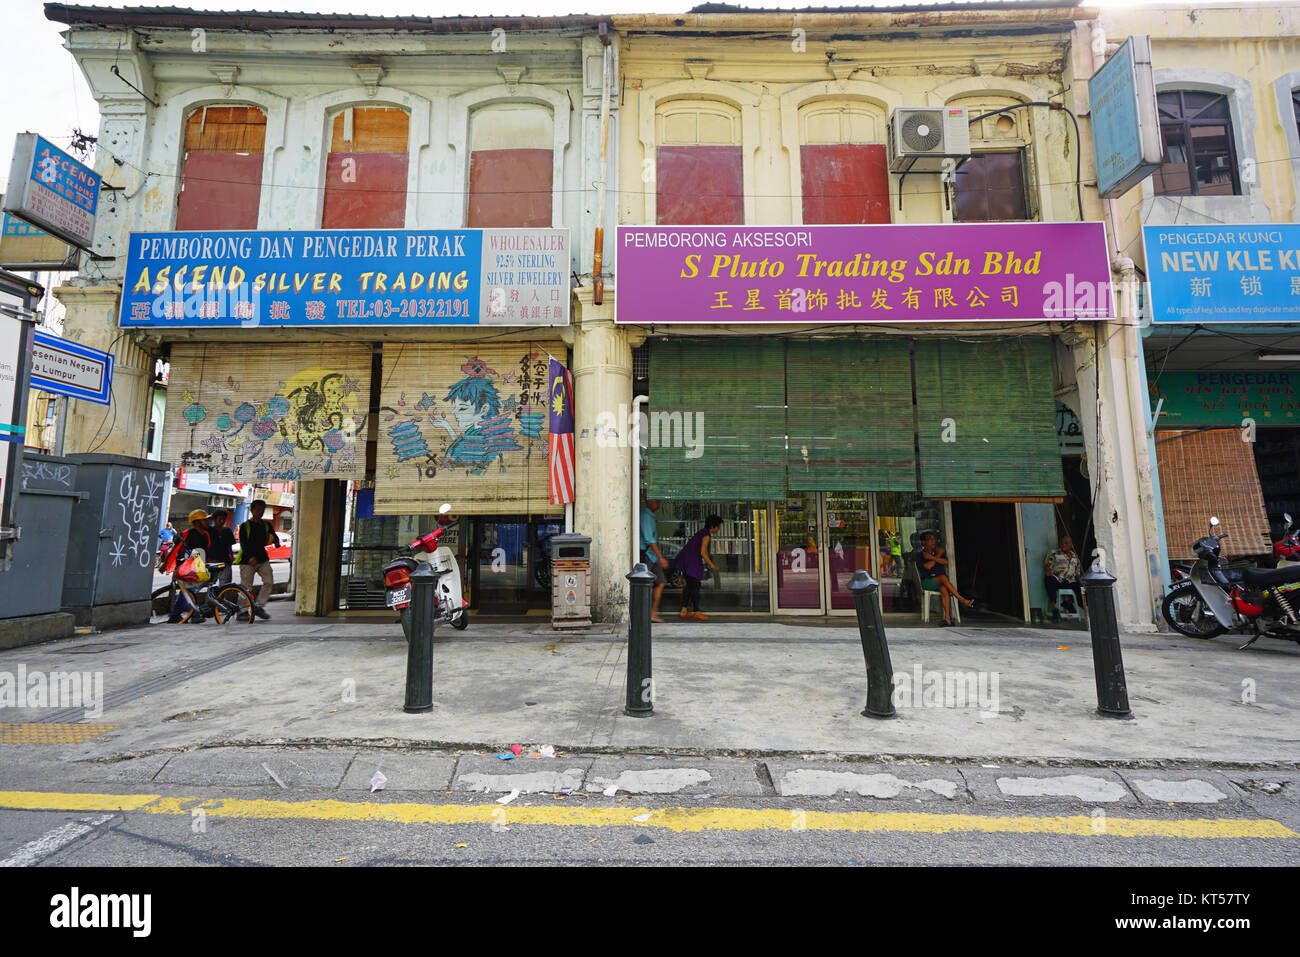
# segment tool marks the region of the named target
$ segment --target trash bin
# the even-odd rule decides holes
[[[74,613],[78,624],[101,628],[148,621],[158,542],[157,537],[167,485],[169,465],[158,461],[111,454],[76,454],[67,458],[77,465],[77,487],[88,495],[73,507],[62,598],[64,610]]]
[[[584,627],[591,624],[591,578],[590,537],[574,534],[556,534],[549,539],[552,565],[552,628]]]
[[[86,494],[77,488],[77,465],[65,458],[26,451],[23,456],[18,477],[18,492],[15,517],[22,534],[13,544],[12,562],[7,570],[0,570],[0,647],[9,647],[73,634],[72,617],[58,614],[62,606],[62,590],[73,505]],[[33,620],[31,616],[53,616],[47,619]]]

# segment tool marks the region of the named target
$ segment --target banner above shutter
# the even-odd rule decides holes
[[[385,344],[376,469],[375,514],[433,514],[442,502],[451,502],[453,515],[518,513],[553,514],[563,509],[549,504],[548,417],[550,386],[547,376],[549,355],[565,356],[563,344],[557,341],[492,344]]]
[[[654,342],[650,350],[651,399],[644,443],[648,443],[648,497],[666,500],[760,501],[785,498],[785,354],[783,341],[751,339],[739,342]]]
[[[916,342],[915,381],[922,495],[947,498],[1058,498],[1065,492],[1055,426],[1055,395],[1050,340],[1045,336],[977,342],[929,339]]]
[[[320,478],[363,479],[365,474],[365,423],[370,397],[371,346],[367,343],[305,343],[232,346],[228,344],[177,344],[172,345],[169,395],[163,433],[163,460],[192,472],[207,472],[211,481],[294,481]]]
[[[830,340],[791,340],[788,344],[786,372],[789,489],[804,491],[916,491],[910,340]]]

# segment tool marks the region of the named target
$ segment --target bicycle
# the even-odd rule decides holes
[[[250,612],[253,602],[252,595],[240,585],[226,583],[216,586],[214,594],[213,583],[222,565],[209,565],[213,576],[208,582],[192,583],[173,577],[170,583],[157,589],[152,593],[150,623],[155,624],[170,622],[173,615],[177,615],[177,623],[201,623],[210,617],[219,624],[226,624],[233,620],[252,622],[256,620]]]

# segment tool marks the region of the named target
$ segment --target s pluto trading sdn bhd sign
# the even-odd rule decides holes
[[[669,323],[879,323],[955,321],[1067,320],[1108,318],[1114,315],[1103,225],[1099,222],[825,226],[619,226],[617,242],[618,296],[615,321],[645,325]]]
[[[121,327],[206,328],[235,327],[448,326],[502,325],[519,326],[567,326],[570,297],[570,242],[568,229],[490,229],[412,230],[349,230],[132,233],[130,241],[120,319]]]

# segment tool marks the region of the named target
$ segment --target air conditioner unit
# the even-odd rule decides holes
[[[888,126],[888,148],[889,167],[892,172],[940,172],[953,167],[945,163],[945,159],[961,159],[971,156],[969,121],[966,107],[900,107],[891,114]]]

